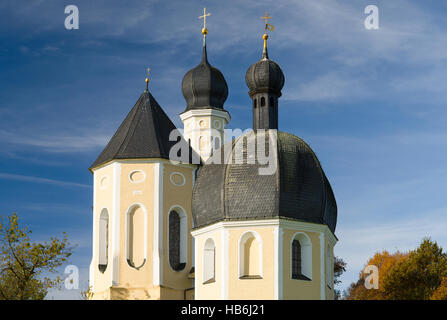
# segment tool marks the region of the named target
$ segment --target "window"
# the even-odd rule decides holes
[[[261,107],[264,107],[265,105],[265,98],[263,97],[261,97]]]
[[[257,107],[257,99],[254,99],[254,103],[253,101],[254,105],[255,110]]]
[[[172,210],[169,214],[169,261],[172,268],[176,271],[180,271],[184,269],[186,265],[186,215],[184,214],[180,215],[176,210]]]
[[[203,284],[207,284],[210,283],[215,282],[215,245],[213,239],[210,238],[206,240],[204,248],[203,259]]]
[[[147,246],[146,231],[146,216],[145,212],[141,206],[137,205],[131,208],[128,212],[127,217],[127,261],[130,266],[134,268],[139,269],[143,266],[146,260],[146,256],[145,255]]]
[[[261,279],[262,269],[262,252],[261,241],[259,235],[253,232],[247,232],[242,235],[240,240],[239,249],[239,275],[240,279]]]
[[[108,260],[108,248],[109,226],[109,217],[107,209],[102,209],[99,220],[99,241],[98,245],[99,245],[98,267],[101,272],[105,272],[107,268]]]
[[[306,234],[302,233],[297,233],[292,237],[291,248],[291,278],[301,280],[312,280],[312,245],[310,239]]]

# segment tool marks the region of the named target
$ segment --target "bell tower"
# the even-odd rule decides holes
[[[262,37],[264,41],[264,45],[261,59],[250,67],[246,74],[246,83],[249,88],[249,94],[252,99],[253,119],[253,129],[278,129],[278,99],[281,95],[281,90],[284,84],[284,76],[282,71],[278,64],[268,58],[267,41],[268,39],[267,30],[273,31],[273,26],[266,21],[270,18],[267,14],[263,18],[265,21],[265,32]]]
[[[199,65],[187,72],[184,77],[182,83],[182,92],[187,104],[185,111],[179,115],[184,125],[184,137],[190,144],[192,148],[200,157],[203,162],[209,158],[213,151],[219,148],[224,142],[224,130],[230,119],[230,115],[223,107],[225,101],[228,95],[228,87],[224,77],[220,71],[209,64],[207,55],[206,38],[208,31],[206,27],[206,17],[212,14],[207,13],[204,7],[204,14],[198,18],[203,18],[204,24],[202,29],[203,39],[202,59]]]
[[[93,204],[93,253],[90,268],[90,284],[94,299],[190,299],[194,297],[193,284],[190,275],[193,265],[192,238],[189,231],[192,227],[191,206],[191,197],[197,165],[186,163],[170,163],[170,150],[179,142],[170,140],[170,133],[177,129],[149,91],[147,77],[145,90],[109,142],[90,169],[93,174],[94,185]]]

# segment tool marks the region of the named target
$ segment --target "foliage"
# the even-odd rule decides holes
[[[447,275],[447,256],[437,244],[429,239],[425,237],[418,248],[407,253],[397,252],[393,254],[385,251],[376,254],[370,259],[366,265],[376,265],[379,270],[379,289],[367,289],[364,285],[365,279],[368,275],[361,272],[358,281],[350,286],[345,294],[346,298],[352,300],[413,300],[440,299],[447,297],[447,280],[444,279]]]
[[[346,271],[346,267],[347,263],[343,260],[341,258],[335,257],[334,258],[334,285],[341,283],[341,280],[339,280],[340,276]],[[335,289],[335,300],[337,300],[341,299],[341,295],[340,290]]]
[[[43,276],[43,272],[50,274],[57,273],[57,268],[64,264],[72,253],[72,249],[65,233],[62,240],[52,237],[49,241],[41,242],[31,242],[30,237],[31,231],[26,228],[20,230],[17,213],[13,213],[7,220],[5,225],[3,218],[0,221],[0,300],[18,300],[43,299],[47,293],[48,289],[56,287],[61,283],[62,279],[58,276],[51,278],[47,276]]]
[[[419,247],[415,250],[410,252],[407,258],[401,261],[393,267],[392,272],[384,279],[383,283],[384,291],[386,292],[388,299],[410,300],[427,300],[440,285],[443,277],[447,275],[447,256],[437,244],[429,239],[424,239]]]
[[[90,300],[93,296],[92,286],[88,286],[87,290],[81,292],[81,299],[84,300]]]
[[[430,298],[430,300],[447,300],[447,277],[443,277],[443,278],[440,285],[438,287],[433,293]]]

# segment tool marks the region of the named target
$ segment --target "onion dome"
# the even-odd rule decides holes
[[[268,34],[263,34],[264,44],[263,53],[261,59],[249,67],[246,74],[246,83],[250,91],[249,93],[251,97],[252,96],[257,93],[272,93],[277,95],[278,97],[281,96],[281,89],[283,88],[285,79],[284,80],[284,75],[279,65],[275,62],[269,59],[268,54],[267,48],[267,44]]]
[[[314,152],[303,140],[291,134],[274,130],[266,130],[264,134],[254,131],[249,132],[222,147],[225,152],[217,152],[199,169],[193,192],[192,211],[195,227],[199,228],[222,221],[248,220],[260,220],[276,218],[283,218],[293,220],[327,225],[331,231],[335,231],[337,216],[337,205],[331,186]],[[247,145],[255,145],[257,138],[271,135],[277,132],[277,139],[267,139],[266,144],[272,147],[273,154],[271,158],[275,166],[272,174],[261,175],[258,168],[265,168],[266,164],[250,163],[247,156]]]
[[[186,73],[182,81],[182,92],[187,104],[186,111],[194,109],[205,109],[213,108],[222,109],[228,95],[228,87],[224,77],[220,71],[209,64],[207,57],[206,42],[204,37],[202,59],[200,64]]]

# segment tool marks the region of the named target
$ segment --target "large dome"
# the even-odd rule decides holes
[[[182,81],[182,92],[187,104],[186,111],[193,109],[213,108],[222,109],[225,101],[228,95],[228,86],[222,73],[217,69],[211,66],[208,61],[207,58],[206,46],[204,44],[203,49],[203,55],[200,64],[186,73]]]
[[[221,221],[236,220],[257,220],[281,217],[301,221],[328,225],[331,231],[335,231],[337,216],[337,208],[334,194],[317,157],[310,147],[301,139],[291,134],[274,130],[266,130],[267,135],[274,137],[273,133],[277,132],[277,144],[270,141],[270,145],[275,146],[272,158],[277,165],[272,175],[260,175],[258,169],[267,166],[258,164],[249,164],[246,160],[241,164],[236,164],[234,160],[240,158],[236,145],[242,146],[243,159],[246,159],[248,145],[263,136],[253,131],[245,134],[219,150],[227,148],[232,152],[216,152],[199,170],[193,192],[192,209],[195,229]],[[233,159],[216,165],[216,158],[221,155],[227,159]],[[247,140],[244,144],[241,139]]]

